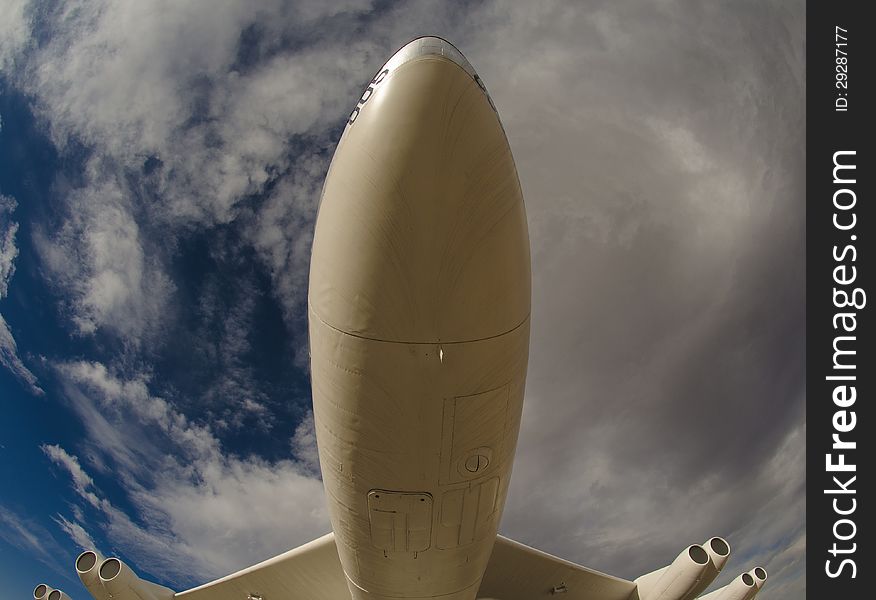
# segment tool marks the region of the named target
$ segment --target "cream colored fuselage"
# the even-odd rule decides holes
[[[314,412],[322,473],[341,562],[354,599],[409,598],[474,599],[489,558],[506,498],[520,421],[528,355],[530,299],[529,247],[524,205],[510,149],[495,110],[471,67],[452,46],[434,37],[414,41],[393,57],[363,94],[339,143],[324,188],[315,233],[310,274],[309,321]]]

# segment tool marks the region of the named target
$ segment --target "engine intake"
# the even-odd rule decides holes
[[[759,591],[762,588],[766,581],[768,576],[767,571],[762,567],[757,567],[748,572],[754,579],[755,585]]]
[[[729,584],[710,593],[700,598],[700,600],[751,600],[758,591],[754,578],[750,573],[743,573],[736,578]]]
[[[720,537],[716,536],[711,538],[702,545],[709,555],[713,564],[718,572],[722,570],[729,558],[731,550],[728,542]]]
[[[98,571],[100,565],[104,560],[102,556],[95,551],[88,550],[80,554],[75,563],[76,570],[81,582],[95,600],[109,600],[109,595],[100,580]]]
[[[636,582],[640,600],[686,600],[692,597],[711,582],[717,572],[712,562],[709,554],[703,546],[696,544],[690,546],[680,553],[669,566],[636,579]]]
[[[175,593],[167,588],[139,578],[126,564],[119,559],[112,557],[104,560],[100,565],[98,571],[99,579],[106,592],[110,594],[113,600],[171,600]]]

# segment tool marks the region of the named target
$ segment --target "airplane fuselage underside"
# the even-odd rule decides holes
[[[324,189],[313,245],[309,302],[310,342],[314,411],[321,467],[340,559],[354,599],[419,598],[474,599],[489,560],[506,497],[519,428],[528,356],[530,297],[529,245],[524,207],[514,162],[499,119],[477,76],[455,48],[434,37],[407,45],[378,72],[354,111],[335,154]]]

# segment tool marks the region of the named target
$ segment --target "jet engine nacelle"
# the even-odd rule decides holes
[[[54,589],[45,584],[39,584],[34,588],[33,595],[34,600],[71,600],[69,596],[62,591],[57,589]]]
[[[754,578],[750,573],[743,573],[726,586],[718,589],[700,598],[700,600],[751,600],[758,591]]]
[[[767,574],[766,570],[762,567],[757,567],[748,572],[754,579],[755,585],[758,591],[762,588],[765,583],[767,578]]]
[[[99,579],[105,591],[111,595],[113,600],[171,600],[175,593],[167,588],[139,578],[127,565],[117,558],[108,558],[101,563],[98,571]]]
[[[730,547],[728,542],[722,538],[717,536],[713,537],[703,544],[704,548],[709,555],[712,564],[718,573],[722,570],[730,556]]]
[[[731,583],[700,598],[700,600],[753,600],[765,583],[767,578],[767,571],[762,567],[757,567],[747,572],[742,574],[731,582]]]
[[[95,600],[109,600],[109,595],[103,586],[100,580],[98,571],[101,564],[105,559],[95,551],[85,551],[79,555],[75,563],[76,570],[81,582]]]
[[[639,600],[687,600],[701,587],[701,583],[707,579],[710,565],[714,569],[708,552],[700,544],[690,546],[680,553],[676,559],[669,566],[645,575],[635,580],[637,588]],[[708,579],[706,586],[712,580]]]
[[[700,581],[683,597],[688,598],[695,598],[701,594],[715,579],[720,573],[729,558],[730,552],[730,546],[723,538],[715,536],[711,538],[702,544],[703,548],[709,556],[709,562],[706,566],[703,572]]]

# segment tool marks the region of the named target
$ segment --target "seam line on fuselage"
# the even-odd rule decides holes
[[[375,338],[345,331],[328,323],[319,315],[310,302],[308,302],[309,311],[323,324],[327,327],[337,332],[364,340],[388,343],[415,345],[434,345],[438,344],[445,345],[464,344],[484,341],[501,337],[513,332],[521,327],[530,319],[531,311],[527,313],[523,320],[509,330],[493,335],[471,340],[444,341],[440,340],[422,342],[394,340]]]

